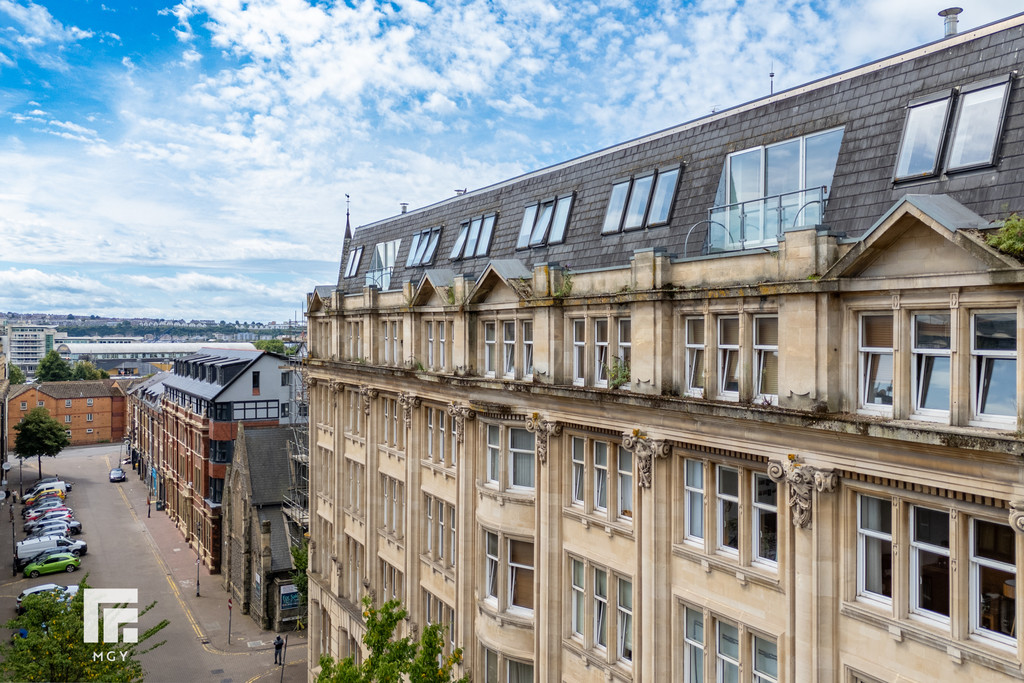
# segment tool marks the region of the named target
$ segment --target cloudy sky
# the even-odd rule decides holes
[[[639,136],[769,94],[769,72],[774,68],[776,92],[937,39],[948,0],[810,0],[394,0],[390,2],[311,0],[185,0],[177,4],[148,0],[0,0],[0,311],[281,321],[302,313],[306,291],[336,281],[348,194],[355,226],[398,214],[402,201],[413,208]],[[962,0],[961,31],[1019,12],[1019,0]]]

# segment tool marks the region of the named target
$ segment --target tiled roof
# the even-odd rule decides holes
[[[248,462],[248,469],[251,481],[251,499],[254,506],[283,503],[290,482],[288,454],[288,444],[296,438],[296,429],[289,427],[248,427],[243,430],[244,446]]]
[[[110,397],[121,395],[110,380],[46,382],[35,385],[40,392],[56,399],[89,398]]]

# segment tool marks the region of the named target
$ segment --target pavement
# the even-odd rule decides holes
[[[281,633],[287,639],[284,667],[274,665],[273,641],[278,633],[262,629],[247,615],[242,615],[236,605],[229,613],[228,604],[229,593],[222,587],[223,575],[211,575],[205,565],[196,563],[196,555],[168,515],[152,506],[147,512],[146,487],[136,472],[126,467],[130,485],[112,485],[131,516],[134,529],[141,529],[145,544],[139,543],[138,537],[123,540],[136,553],[147,544],[191,632],[184,628],[175,614],[167,614],[179,635],[169,632],[166,644],[143,656],[148,681],[214,681],[221,683],[285,681],[298,683],[307,681],[307,632],[303,630]],[[103,459],[107,468],[117,465],[119,454],[115,447],[107,445],[107,453],[91,446],[67,450],[59,456],[65,469],[73,453],[80,452],[92,459]],[[3,523],[0,527],[0,547],[11,548],[10,532]],[[37,478],[36,470],[25,467],[26,486]],[[18,473],[12,469],[11,488],[17,491]],[[90,538],[89,560],[94,562],[93,542]],[[168,609],[162,599],[160,606],[162,612]],[[43,476],[49,476],[46,465],[44,461]],[[77,485],[71,495],[80,493]],[[79,483],[69,471],[72,482]]]

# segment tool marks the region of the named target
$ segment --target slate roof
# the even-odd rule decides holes
[[[86,380],[80,381],[46,382],[31,384],[15,385],[11,387],[9,398],[13,398],[33,388],[46,395],[56,399],[91,398],[113,397],[121,395],[111,380]]]
[[[212,349],[208,348],[179,360],[180,363],[197,363],[215,366],[225,366],[236,365],[240,366],[239,371],[223,384],[182,375],[172,372],[164,381],[165,386],[178,389],[190,395],[208,400],[212,400],[230,385],[234,378],[241,374],[244,369],[266,352],[259,350],[246,350]]]
[[[845,129],[823,222],[835,233],[856,237],[864,234],[904,195],[948,195],[987,222],[1024,209],[1021,183],[1024,178],[1024,79],[1013,77],[996,167],[894,184],[893,177],[909,101],[997,76],[1005,77],[1019,67],[1017,56],[1024,52],[1024,13],[887,58],[565,162],[358,228],[348,247],[365,246],[355,277],[339,279],[338,288],[349,294],[363,289],[376,243],[402,238],[389,285],[393,291],[405,282],[420,283],[426,269],[447,269],[477,279],[492,260],[518,259],[528,270],[540,263],[559,263],[575,271],[627,265],[634,250],[656,247],[677,258],[700,257],[707,226],[708,210],[715,205],[726,157],[730,153],[840,127]],[[668,225],[635,231],[600,235],[613,182],[670,166],[683,168]],[[525,205],[575,192],[564,243],[520,250],[515,247]],[[448,258],[464,221],[489,213],[498,214],[489,256],[455,260]],[[405,268],[414,232],[442,225],[440,241],[432,264]]]
[[[251,501],[255,506],[283,503],[289,484],[288,444],[296,438],[296,429],[290,426],[280,427],[248,427],[242,430],[251,484]]]
[[[271,525],[271,544],[271,571],[274,572],[292,569],[292,560],[285,518],[281,504],[258,509],[257,513],[261,524],[264,520],[269,520]]]

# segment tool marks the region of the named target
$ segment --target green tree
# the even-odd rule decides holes
[[[89,361],[79,360],[73,365],[71,376],[71,380],[97,380],[109,378],[109,373],[99,369]]]
[[[7,681],[78,681],[95,680],[119,682],[143,681],[144,671],[138,657],[162,645],[165,640],[144,648],[145,643],[169,624],[165,619],[140,634],[137,643],[86,643],[84,636],[84,591],[88,586],[83,579],[76,597],[69,601],[62,600],[56,593],[42,593],[26,596],[23,601],[24,613],[8,622],[6,626],[17,631],[24,630],[26,636],[0,642],[0,679]],[[154,607],[155,602],[139,611],[139,620]],[[103,627],[100,619],[100,634]]]
[[[36,369],[35,376],[37,380],[41,382],[52,381],[66,381],[71,379],[72,375],[72,371],[71,367],[67,361],[60,357],[56,350],[50,350],[41,360]]]
[[[253,344],[257,349],[284,355],[285,353],[284,341],[277,339],[273,339],[271,340],[258,340],[253,342]]]
[[[37,457],[39,472],[39,478],[42,478],[41,467],[41,456],[48,456],[53,457],[59,454],[62,449],[70,445],[70,441],[63,426],[52,417],[44,407],[36,407],[28,412],[14,428],[17,433],[14,446],[16,454],[20,458]]]
[[[420,640],[416,641],[409,636],[395,639],[395,630],[408,614],[398,600],[387,601],[378,608],[373,606],[371,598],[366,595],[363,600],[366,629],[362,639],[369,653],[361,665],[357,665],[352,657],[337,662],[329,656],[323,655],[320,660],[321,671],[316,683],[400,683],[408,675],[410,681],[429,683],[468,683],[468,676],[453,680],[453,668],[462,658],[461,647],[445,658],[443,654],[445,628],[440,624],[431,624],[426,627]]]
[[[292,580],[300,595],[300,605],[307,605],[307,598],[308,578],[307,574],[308,562],[308,540],[305,540],[301,546],[291,546],[290,550],[293,559],[294,569],[291,574]]]
[[[10,384],[21,384],[25,383],[27,378],[22,370],[17,366],[10,362],[8,366],[9,371],[8,375]]]

